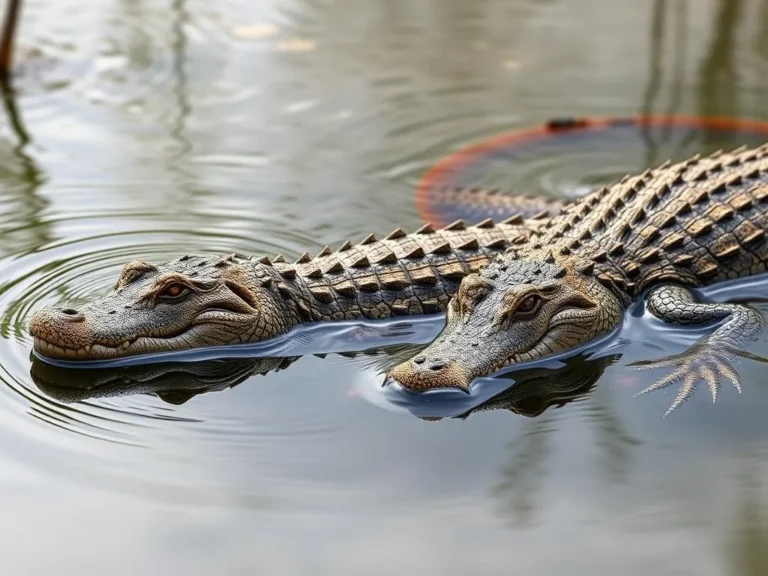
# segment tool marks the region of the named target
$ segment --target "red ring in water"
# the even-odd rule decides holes
[[[417,212],[423,221],[432,222],[441,220],[430,209],[428,191],[438,185],[447,173],[453,173],[474,161],[478,157],[511,144],[539,139],[553,138],[565,132],[606,130],[612,127],[632,125],[637,126],[671,126],[699,128],[715,131],[744,131],[762,133],[768,133],[768,122],[755,120],[721,117],[667,116],[653,116],[639,115],[632,117],[569,118],[561,120],[554,120],[542,125],[498,134],[450,154],[437,161],[423,176],[416,187],[415,198]]]

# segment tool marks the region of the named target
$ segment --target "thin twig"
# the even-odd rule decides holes
[[[0,75],[6,76],[11,73],[15,34],[20,12],[22,0],[6,0],[8,1],[2,33],[0,40]]]

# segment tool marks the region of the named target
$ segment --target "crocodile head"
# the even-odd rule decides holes
[[[436,339],[416,356],[390,370],[387,377],[410,389],[458,388],[468,390],[470,382],[475,378],[489,375],[508,365],[542,358],[573,348],[613,329],[619,324],[623,308],[618,298],[592,277],[592,268],[582,262],[551,263],[541,260],[496,261],[478,274],[470,274],[463,279],[458,292],[448,305],[446,324]]]
[[[275,286],[279,277],[273,268],[246,258],[232,255],[224,257],[185,256],[160,266],[134,261],[124,266],[114,287],[106,294],[80,307],[53,306],[39,310],[30,321],[29,330],[34,339],[34,349],[44,357],[69,360],[95,360],[261,340],[286,332],[296,321],[282,300]]]

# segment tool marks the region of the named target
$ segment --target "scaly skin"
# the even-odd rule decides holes
[[[235,255],[216,257],[187,255],[158,267],[139,260],[126,265],[112,291],[80,308],[58,306],[41,309],[31,319],[29,328],[36,352],[43,356],[68,360],[93,360],[264,340],[284,333],[301,323],[363,319],[442,312],[464,276],[475,271],[511,245],[524,240],[547,222],[550,214],[561,209],[562,204],[545,199],[494,194],[492,208],[521,213],[498,224],[489,219],[469,227],[459,220],[437,231],[427,224],[410,235],[399,228],[378,242],[372,234],[356,245],[346,242],[333,252],[326,246],[314,260],[305,253],[293,264],[286,263],[282,257],[258,259]],[[446,191],[446,196],[460,203],[490,196],[487,191]]]
[[[731,363],[763,330],[763,316],[746,305],[695,303],[690,288],[765,272],[768,259],[768,144],[755,149],[742,149],[659,167],[589,194],[549,221],[543,229],[476,274],[468,275],[449,305],[446,326],[434,342],[414,358],[390,370],[389,377],[414,390],[452,386],[467,389],[471,380],[512,364],[545,357],[571,349],[617,328],[627,307],[648,288],[648,310],[664,322],[682,324],[723,323],[684,354],[641,364],[646,367],[671,367],[674,371],[649,389],[680,383],[681,390],[670,411],[689,398],[699,383],[707,383],[715,399],[722,378],[739,387],[739,379]]]

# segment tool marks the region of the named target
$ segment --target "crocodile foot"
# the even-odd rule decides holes
[[[642,369],[665,368],[673,368],[672,372],[640,392],[636,396],[664,388],[674,384],[680,383],[680,390],[674,401],[665,414],[667,415],[691,398],[701,384],[706,383],[712,395],[713,404],[716,400],[723,380],[728,381],[741,393],[741,385],[739,376],[732,364],[737,354],[727,347],[703,343],[695,345],[684,352],[655,360],[639,361],[628,364]]]

